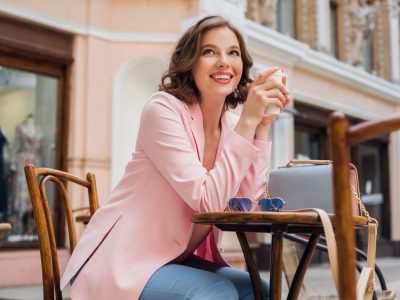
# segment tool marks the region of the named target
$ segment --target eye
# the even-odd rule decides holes
[[[202,55],[208,55],[215,54],[214,50],[210,49],[211,48],[207,48],[202,51]]]
[[[229,53],[236,56],[241,56],[240,51],[238,50],[233,50]]]

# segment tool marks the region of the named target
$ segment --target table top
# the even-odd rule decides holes
[[[12,228],[11,224],[7,223],[0,223],[0,232],[4,232],[11,231],[12,229]]]
[[[265,232],[270,231],[272,226],[283,225],[289,228],[286,232],[310,232],[322,230],[322,225],[319,217],[316,212],[281,211],[280,211],[278,212],[217,212],[195,213],[192,217],[193,223],[204,224],[213,224],[222,230],[235,231],[242,231]],[[368,224],[368,218],[361,216],[354,216],[353,220],[356,227],[362,227]],[[333,226],[335,226],[335,216],[331,213],[329,216],[332,222]]]

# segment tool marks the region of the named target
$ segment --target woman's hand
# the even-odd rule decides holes
[[[266,139],[270,123],[273,121],[263,115],[267,106],[273,104],[279,107],[281,111],[286,107],[290,99],[290,95],[285,86],[286,78],[280,83],[268,78],[270,76],[280,68],[274,67],[256,75],[254,81],[250,86],[246,102],[245,103],[238,123],[235,129],[238,133],[250,141],[254,140],[255,134],[257,139]]]
[[[292,98],[290,93],[287,89],[286,86],[287,82],[287,78],[286,73],[282,78],[282,82],[285,88],[285,89],[283,92],[284,98],[285,96],[285,101],[282,101],[282,107],[280,107],[280,110],[281,112],[292,102]],[[271,119],[271,118],[267,116],[263,116],[258,126],[268,126],[276,119]]]

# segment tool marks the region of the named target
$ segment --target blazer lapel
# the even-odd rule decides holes
[[[190,128],[192,132],[194,140],[196,144],[197,152],[199,159],[202,163],[203,162],[205,139],[204,135],[203,122],[203,118],[202,114],[201,109],[198,103],[190,105],[185,104],[191,116]],[[232,131],[235,124],[228,115],[228,111],[223,111],[221,117],[221,134],[216,156],[217,157],[219,156],[224,144],[224,141],[229,137],[229,133]]]
[[[220,153],[221,152],[226,140],[229,138],[230,133],[235,125],[231,119],[230,120],[228,111],[224,110],[222,113],[221,118],[221,134],[218,146],[216,157],[219,157]]]
[[[200,107],[198,103],[195,103],[191,105],[186,105],[190,113],[191,117],[190,128],[192,132],[194,140],[196,144],[197,151],[198,157],[201,162],[203,161],[204,149],[205,137],[204,139],[203,120],[202,113]]]

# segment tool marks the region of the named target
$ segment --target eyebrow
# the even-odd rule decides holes
[[[218,47],[212,44],[205,44],[207,45],[203,45],[202,44],[201,49],[208,48],[218,48]],[[235,49],[240,50],[240,47],[235,45],[233,45],[228,48],[230,49]]]

